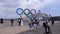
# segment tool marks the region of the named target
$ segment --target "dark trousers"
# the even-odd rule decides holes
[[[11,22],[11,26],[13,26],[13,22]]]
[[[19,26],[21,26],[21,22],[19,22]]]
[[[52,21],[52,25],[54,25],[54,21]]]
[[[45,28],[45,33],[50,33],[50,27],[48,26],[46,27]]]
[[[0,23],[3,24],[3,22]]]
[[[29,26],[30,28],[34,27],[34,23],[30,23]]]
[[[32,28],[32,24],[30,22],[29,27]]]

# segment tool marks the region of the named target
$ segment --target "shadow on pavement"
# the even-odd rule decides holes
[[[17,34],[44,34],[42,33],[44,32],[39,29],[35,30],[30,30],[23,32]]]

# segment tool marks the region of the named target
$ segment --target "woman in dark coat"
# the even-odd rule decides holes
[[[21,26],[21,18],[18,19],[19,26]]]

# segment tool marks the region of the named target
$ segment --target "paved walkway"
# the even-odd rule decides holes
[[[11,27],[0,27],[0,34],[17,34],[17,33],[29,30],[28,27],[29,26],[15,26]]]
[[[10,27],[12,26],[4,27],[0,27],[0,34],[43,34],[44,32],[44,28],[42,26],[38,26],[40,27],[36,29],[38,30],[29,30],[28,26],[26,25],[22,26],[16,26]],[[51,27],[52,34],[60,34],[60,23],[58,22],[57,21],[54,25],[50,25],[50,29]]]
[[[43,34],[44,32],[44,28],[42,27],[40,27],[36,30],[30,30],[23,32],[17,34]],[[53,24],[55,25],[50,25],[51,30],[52,34],[60,34],[60,23],[56,22],[58,23]]]

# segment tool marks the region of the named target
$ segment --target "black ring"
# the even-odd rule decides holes
[[[22,15],[24,12],[22,8],[18,8],[16,11],[17,14],[20,15]],[[21,14],[17,13],[20,11],[17,10],[21,10],[22,11]]]
[[[26,9],[24,9],[24,14],[27,15],[29,15],[30,11],[27,7]],[[26,11],[26,10],[29,11],[28,14],[26,14],[25,10]]]

